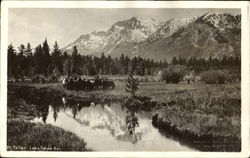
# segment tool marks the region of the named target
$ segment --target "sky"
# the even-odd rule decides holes
[[[27,45],[28,41],[33,48],[40,44],[47,38],[49,44],[51,48],[52,48],[56,40],[60,48],[64,47],[70,43],[76,40],[80,35],[90,33],[94,31],[104,31],[109,29],[111,25],[118,21],[129,19],[133,17],[141,18],[146,19],[152,18],[159,21],[166,21],[173,18],[183,18],[199,16],[209,12],[223,13],[240,14],[240,10],[232,9],[161,9],[155,9],[121,8],[117,9],[101,8],[96,9],[88,8],[75,9],[63,8],[16,8],[10,8],[8,12],[8,44],[12,43],[16,49],[21,44]]]

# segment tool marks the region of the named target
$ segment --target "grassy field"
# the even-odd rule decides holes
[[[200,82],[189,84],[185,83],[173,84],[167,84],[163,82],[140,82],[137,94],[139,96],[145,96],[150,97],[152,101],[159,103],[163,103],[153,109],[154,113],[153,118],[153,124],[163,132],[175,135],[182,140],[193,138],[192,140],[188,140],[191,145],[195,144],[199,146],[199,140],[205,139],[208,144],[201,146],[200,150],[209,151],[220,150],[231,151],[240,151],[240,142],[241,138],[240,134],[241,122],[240,124],[241,112],[241,92],[240,83],[222,84],[205,84]],[[108,100],[110,101],[115,100],[122,100],[129,96],[125,90],[125,82],[122,80],[115,80],[115,84],[116,86],[114,90],[79,91],[79,92],[67,90],[63,88],[61,83],[47,83],[43,84],[31,83],[13,83],[9,84],[10,87],[14,86],[15,87],[21,86],[22,87],[34,87],[37,89],[45,89],[50,90],[68,97],[79,98],[77,99]]]

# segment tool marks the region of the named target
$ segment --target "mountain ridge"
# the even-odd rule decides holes
[[[188,18],[174,18],[163,22],[159,22],[154,19],[142,19],[134,17],[127,20],[119,21],[115,23],[106,31],[95,31],[88,34],[82,35],[76,40],[65,47],[62,50],[70,52],[73,46],[76,46],[80,54],[87,55],[99,56],[103,53],[112,57],[118,57],[123,54],[129,57],[139,56],[158,60],[164,58],[168,60],[174,56],[190,57],[192,56],[204,58],[211,56],[215,58],[220,58],[223,56],[235,56],[240,54],[241,20],[240,15],[236,15],[216,13],[207,13],[200,16]]]

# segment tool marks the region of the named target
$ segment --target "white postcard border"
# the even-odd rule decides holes
[[[1,136],[0,137],[1,142],[0,147],[0,156],[23,157],[246,157],[250,156],[250,147],[249,143],[250,139],[249,134],[250,116],[249,118],[250,110],[249,105],[250,79],[249,72],[250,74],[249,53],[250,53],[249,46],[249,23],[250,19],[249,6],[249,2],[245,1],[246,2],[229,1],[231,2],[215,1],[169,1],[165,2],[149,1],[3,1],[1,4],[1,52],[1,76],[0,89],[1,87],[0,96],[0,117],[1,115],[0,124],[1,129],[0,132]],[[8,8],[226,8],[230,8],[241,9],[242,21],[241,25],[242,27],[241,48],[242,68],[241,95],[242,99],[241,120],[242,152],[44,152],[40,151],[38,152],[28,151],[24,152],[10,151],[6,151],[6,146],[7,140],[6,136],[7,114],[7,57],[8,35]]]

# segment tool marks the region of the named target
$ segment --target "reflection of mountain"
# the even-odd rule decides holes
[[[95,105],[97,106],[84,107],[77,113],[75,118],[81,122],[86,124],[86,123],[92,128],[98,130],[98,129],[107,130],[111,132],[111,134],[115,136],[122,135],[127,132],[126,129],[127,129],[126,126],[123,114],[120,110],[119,108],[117,111],[113,111],[112,109],[105,105],[103,107],[99,105]],[[72,113],[68,110],[64,111],[69,114]]]
[[[125,114],[126,109],[122,109],[122,107],[114,104],[110,105],[113,107],[110,107],[106,105],[102,105],[102,107],[99,103],[98,105],[88,107],[84,107],[79,111],[77,113],[75,117],[75,119],[81,123],[90,127],[95,130],[104,130],[110,132],[117,139],[121,141],[128,141],[134,143],[135,143],[141,139],[142,135],[142,131],[136,129],[139,129],[139,121],[138,116],[134,113],[136,112],[131,112],[127,111]],[[66,113],[70,115],[72,115],[71,111],[70,109],[66,109]],[[74,112],[73,115],[74,117]]]

